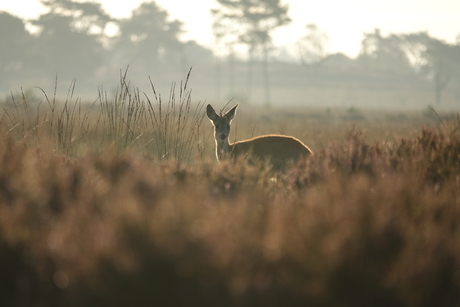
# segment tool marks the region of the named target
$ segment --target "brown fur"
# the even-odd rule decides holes
[[[312,154],[312,151],[299,140],[291,136],[275,135],[269,135],[261,136],[231,144],[227,141],[230,131],[230,124],[236,112],[237,105],[225,114],[218,115],[210,105],[207,106],[207,114],[213,124],[215,129],[216,151],[216,156],[219,161],[228,155],[233,158],[243,157],[248,158],[252,161],[258,161],[263,162],[268,161],[272,165],[274,169],[283,169],[288,161],[296,161],[300,158]]]

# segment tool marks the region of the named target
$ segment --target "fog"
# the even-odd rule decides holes
[[[247,9],[242,1],[234,11],[222,4],[213,12],[214,49],[210,50],[194,41],[184,41],[180,39],[185,27],[181,21],[172,19],[167,12],[154,2],[142,3],[129,18],[119,19],[109,15],[98,3],[54,0],[46,3],[47,12],[32,20],[25,20],[5,12],[0,12],[0,40],[2,44],[0,62],[0,100],[11,100],[11,96],[39,101],[44,93],[64,99],[71,94],[91,102],[99,97],[100,92],[114,93],[120,85],[120,78],[125,75],[133,91],[153,96],[153,87],[156,93],[168,98],[172,88],[179,90],[181,82],[184,84],[190,71],[187,88],[192,90],[192,100],[223,104],[231,100],[244,104],[266,106],[278,106],[386,108],[422,109],[429,105],[456,110],[460,105],[460,40],[451,44],[425,32],[384,34],[378,29],[363,34],[359,56],[352,58],[340,53],[327,53],[329,34],[316,24],[306,24],[305,31],[291,46],[273,44],[272,31],[291,22],[288,8],[278,3],[261,0],[258,7]]]

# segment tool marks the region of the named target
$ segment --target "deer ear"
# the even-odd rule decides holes
[[[209,103],[207,106],[206,112],[207,110],[207,115],[210,120],[215,121],[218,117],[218,116],[213,108]]]
[[[227,112],[226,112],[224,116],[230,121],[233,119],[236,113],[236,110],[238,106],[238,102],[234,107]]]

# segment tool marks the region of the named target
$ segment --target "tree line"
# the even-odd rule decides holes
[[[106,13],[98,2],[79,2],[71,0],[41,0],[48,11],[35,19],[26,21],[5,12],[0,12],[0,39],[2,43],[0,62],[0,90],[8,91],[8,79],[38,79],[42,76],[52,77],[57,74],[59,79],[66,80],[74,78],[88,84],[110,78],[119,70],[131,66],[135,72],[143,72],[147,76],[149,71],[159,74],[164,70],[183,64],[185,56],[190,63],[212,59],[212,52],[192,41],[183,42],[178,38],[183,31],[183,23],[177,20],[171,20],[168,13],[153,1],[143,3],[133,10],[131,18],[117,19]],[[110,34],[111,29],[116,34]]]
[[[172,81],[164,75],[172,71],[182,75],[192,66],[207,63],[206,69],[212,69],[215,81],[214,87],[220,92],[222,76],[225,67],[227,86],[229,93],[235,92],[235,63],[244,61],[246,68],[246,94],[250,100],[256,64],[262,71],[265,103],[270,104],[270,65],[273,61],[272,53],[276,48],[272,39],[273,30],[291,23],[289,7],[278,0],[217,0],[218,7],[211,9],[214,40],[214,49],[210,50],[193,41],[183,41],[180,37],[184,30],[184,24],[178,20],[171,19],[168,13],[153,1],[144,2],[134,9],[130,17],[118,19],[106,13],[100,4],[95,2],[79,2],[72,0],[41,0],[48,11],[34,19],[26,21],[5,12],[0,12],[0,38],[2,42],[0,61],[0,91],[9,92],[11,80],[39,80],[56,76],[64,81],[75,78],[82,84],[96,86],[108,80],[112,80],[119,70],[128,67],[133,75],[158,76],[157,80]],[[350,59],[359,69],[369,72],[390,72],[416,75],[432,83],[436,103],[441,103],[443,90],[450,84],[460,84],[460,34],[456,43],[449,43],[431,36],[426,32],[384,35],[377,29],[371,33],[363,33],[361,51],[357,59]],[[313,74],[321,73],[322,67],[337,55],[327,53],[328,35],[315,24],[306,23],[304,35],[297,40],[297,63]],[[237,53],[237,49],[246,51],[245,57]]]

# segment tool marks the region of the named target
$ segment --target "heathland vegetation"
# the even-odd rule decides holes
[[[305,37],[298,39],[299,61],[282,61],[270,39],[272,29],[289,22],[287,7],[274,7],[279,17],[272,19],[267,4],[279,5],[280,1],[217,1],[220,7],[213,11],[217,50],[210,51],[194,42],[181,42],[182,24],[151,1],[141,4],[129,18],[118,20],[106,14],[98,3],[66,0],[42,1],[48,11],[34,20],[25,21],[0,11],[0,40],[3,46],[0,61],[0,91],[7,93],[0,102],[0,306],[394,306],[460,306],[460,118],[458,112],[460,44],[447,43],[422,33],[384,35],[377,30],[364,34],[361,54],[355,59],[325,52],[324,35],[316,25],[308,25]],[[271,172],[268,166],[240,161],[216,161],[212,125],[205,116],[207,103],[224,110],[239,101],[239,113],[232,123],[231,142],[266,134],[292,135],[315,152],[282,172]],[[185,75],[193,65],[194,79],[170,84]],[[248,56],[233,52],[243,45]],[[231,15],[225,5],[237,5]]]
[[[233,125],[233,138],[240,139],[267,133],[281,133],[295,136],[310,147],[315,153],[283,173],[274,173],[261,166],[215,161],[212,129],[202,104],[193,103],[186,83],[179,84],[165,100],[152,86],[152,94],[139,93],[122,75],[120,87],[113,95],[101,92],[95,104],[86,104],[73,97],[72,88],[66,101],[58,101],[46,92],[39,104],[28,104],[26,95],[16,101],[3,101],[0,131],[0,306],[11,306],[390,306],[458,306],[460,287],[460,118],[428,109],[424,113],[376,112],[357,109],[340,110],[299,108],[290,110],[253,108],[245,113],[243,105]]]

